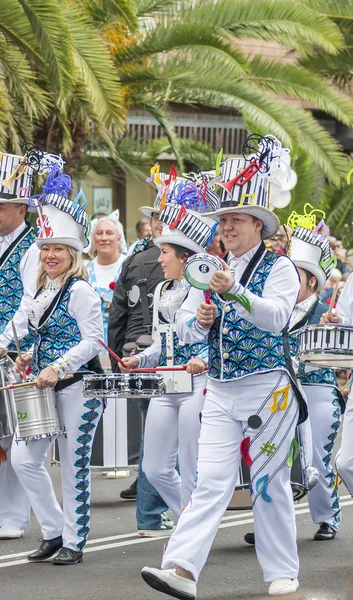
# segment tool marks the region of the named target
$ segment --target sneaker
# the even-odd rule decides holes
[[[269,591],[269,595],[282,595],[294,593],[299,587],[299,582],[297,578],[295,579],[283,578],[285,579],[278,579],[274,581],[270,584]]]
[[[173,520],[169,517],[167,510],[166,512],[165,512],[161,514],[162,522],[163,523],[167,526],[171,528],[173,528],[175,524]]]
[[[250,545],[255,545],[255,535],[252,531],[251,533],[246,533],[244,536],[244,541]]]
[[[141,572],[141,574],[146,583],[156,590],[181,600],[195,600],[196,596],[196,582],[177,575],[175,569],[168,569],[164,570],[148,567],[144,567]]]
[[[172,534],[174,530],[174,526],[167,525],[166,522],[162,522],[161,526],[159,528],[155,529],[138,529],[137,532],[140,537],[168,537]]]
[[[5,524],[0,527],[0,539],[17,539],[22,537],[24,533],[24,530],[16,526],[8,524]]]
[[[315,541],[323,541],[330,540],[335,538],[337,532],[330,526],[326,523],[322,523],[324,524],[321,524],[317,532],[315,533],[314,538]],[[1,533],[1,528],[0,531]]]
[[[120,498],[128,500],[136,500],[137,496],[137,486],[138,478],[136,478],[136,480],[132,483],[130,487],[126,489],[121,491],[120,496]]]

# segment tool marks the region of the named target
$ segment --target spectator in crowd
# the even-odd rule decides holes
[[[212,241],[210,245],[207,248],[207,252],[215,256],[222,258],[225,256],[226,252],[225,246],[224,245],[222,241],[221,242],[220,234],[217,232],[214,236]]]
[[[331,298],[333,291],[334,288],[337,282],[340,282],[342,278],[342,274],[340,270],[336,268],[334,268],[331,273],[331,275],[327,281],[324,288],[319,295],[319,297],[322,302],[326,302],[327,298]]]
[[[86,264],[86,267],[90,283],[100,296],[104,330],[104,340],[107,344],[108,334],[108,327],[109,311],[114,292],[114,288],[121,271],[122,265],[127,255],[121,253],[120,248],[122,226],[112,219],[108,217],[104,217],[99,219],[94,228],[92,234],[92,247],[94,258]]]
[[[149,220],[147,219],[142,219],[137,222],[135,227],[137,238],[137,240],[130,245],[127,256],[129,256],[133,254],[137,243],[141,240],[145,238],[150,237],[152,234],[151,225]]]

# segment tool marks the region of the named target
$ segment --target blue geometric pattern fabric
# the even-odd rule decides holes
[[[258,328],[248,321],[237,314],[236,304],[229,302],[225,303],[221,301],[218,295],[212,292],[211,300],[217,307],[218,311],[216,320],[211,328],[208,340],[209,344],[209,369],[208,376],[213,379],[224,381],[233,380],[255,373],[273,370],[286,370],[282,334],[276,335]],[[280,256],[267,252],[253,274],[247,286],[248,290],[258,296],[262,296],[264,286],[273,266]]]
[[[5,260],[1,267],[0,272],[0,335],[3,331],[7,324],[11,320],[18,309],[23,295],[23,286],[20,271],[20,266],[21,260],[24,255],[29,249],[33,243],[36,237],[33,229],[30,229],[28,232],[13,249]],[[21,341],[21,351],[26,351],[34,343],[28,336]],[[12,342],[8,349],[11,351],[16,351],[15,345]]]
[[[91,449],[94,432],[99,414],[96,409],[101,407],[101,401],[97,399],[89,399],[83,404],[88,410],[82,416],[82,422],[78,429],[79,429],[77,441],[79,444],[75,452],[77,459],[75,463],[77,484],[74,486],[78,494],[75,499],[78,504],[75,512],[78,516],[76,523],[78,527],[77,534],[82,540],[77,545],[81,551],[85,546],[90,529],[89,525],[90,517],[90,471],[89,466]]]
[[[185,345],[178,345],[180,344],[178,336],[174,332],[173,336],[174,348],[174,365],[184,365],[192,358],[200,356],[203,352],[207,351],[208,347],[206,343],[197,343]],[[167,366],[166,345],[166,335],[163,331],[161,334],[161,349],[160,366]]]
[[[79,328],[75,319],[69,314],[68,307],[71,287],[79,279],[73,279],[60,301],[43,324],[36,329],[29,321],[29,328],[34,336],[34,345],[32,367],[33,374],[36,374],[51,363],[57,360],[71,348],[77,345],[82,340]],[[88,365],[82,365],[79,370],[86,370]]]

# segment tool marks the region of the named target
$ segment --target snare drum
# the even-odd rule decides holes
[[[238,480],[234,493],[228,506],[228,510],[252,510],[252,499],[249,488],[250,478],[250,468],[245,465],[242,458]],[[291,472],[291,484],[294,501],[298,501],[305,496],[308,490],[306,488],[304,484],[304,477],[301,460],[301,454],[294,460]],[[295,438],[298,440],[298,431]]]
[[[165,393],[164,379],[163,375],[151,373],[119,373],[121,374],[103,375],[88,375],[83,378],[84,385],[83,390],[83,397],[89,397],[103,398],[110,397],[131,398],[160,396]]]
[[[16,439],[20,441],[27,441],[53,437],[65,433],[60,407],[55,393],[54,388],[39,389],[33,386],[15,389],[10,391],[17,414],[18,426],[18,433]]]
[[[343,368],[341,369],[353,368],[353,327],[330,324],[320,324],[304,327],[297,333],[298,346],[297,352],[299,360],[320,367],[333,368]]]
[[[0,391],[0,440],[12,436],[14,433],[17,425],[16,412],[9,392],[5,390],[6,391]],[[12,369],[13,363],[6,355],[4,358],[0,359],[0,379],[1,387],[5,386],[9,384],[8,371]]]
[[[199,253],[192,256],[187,260],[184,271],[185,278],[189,282],[191,286],[201,290],[206,290],[210,289],[209,282],[216,271],[222,271],[223,269],[222,263],[219,258],[205,253]]]

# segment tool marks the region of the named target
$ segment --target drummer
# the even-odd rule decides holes
[[[351,388],[346,407],[342,430],[341,446],[337,455],[335,463],[339,475],[351,495],[353,496],[353,449],[352,445],[353,431],[353,388]],[[326,313],[322,316],[321,322],[326,323],[331,323],[339,325],[353,326],[353,274],[351,274],[348,279],[338,300],[336,308],[336,312],[330,314]]]
[[[194,375],[192,379],[192,392],[177,393],[151,399],[147,416],[145,429],[143,469],[149,481],[153,485],[176,516],[188,505],[194,487],[197,468],[198,442],[200,430],[200,414],[204,405],[206,378],[203,374],[207,366],[208,350],[205,342],[198,342],[188,345],[181,344],[175,332],[175,313],[187,296],[190,286],[184,278],[184,269],[186,260],[195,253],[204,252],[212,236],[212,227],[217,223],[212,219],[204,216],[195,210],[186,210],[182,199],[187,195],[189,208],[199,200],[199,190],[195,184],[178,179],[173,188],[168,194],[166,207],[158,213],[163,225],[162,234],[153,241],[160,249],[160,256],[158,260],[163,270],[166,281],[157,286],[154,296],[153,334],[154,342],[148,349],[133,357],[124,360],[125,368],[119,367],[125,372],[135,368],[167,366],[167,354],[173,356],[173,366],[185,365],[187,373]],[[168,328],[173,342],[173,348],[167,348]],[[177,456],[179,460],[180,476],[176,468]],[[188,385],[190,375],[184,378]],[[200,230],[203,226],[203,232],[200,236]],[[183,382],[179,381],[179,390]]]
[[[15,357],[15,345],[11,343],[13,335],[11,324],[12,320],[17,328],[26,318],[25,305],[32,299],[36,291],[36,278],[39,261],[39,251],[35,243],[35,232],[31,225],[25,220],[27,212],[33,174],[30,164],[30,155],[22,156],[0,152],[0,305],[1,309],[0,332],[0,357],[8,350],[10,357]],[[28,499],[11,465],[11,438],[0,440],[0,487],[1,491],[0,514],[0,539],[12,539],[21,537],[29,521],[30,507]],[[31,345],[31,340],[22,340],[20,349],[25,352]],[[42,159],[47,155],[40,153]],[[61,159],[52,155],[52,159]],[[36,160],[38,167],[41,161]]]
[[[36,242],[40,250],[40,268],[38,276],[38,291],[28,310],[27,328],[18,333],[22,337],[29,330],[34,338],[33,355],[26,354],[16,360],[16,369],[22,373],[29,364],[37,380],[37,387],[42,390],[56,386],[58,402],[62,412],[67,435],[58,437],[63,489],[63,511],[56,499],[51,479],[44,465],[48,451],[54,440],[47,438],[16,443],[12,447],[12,464],[22,485],[27,493],[42,531],[42,541],[38,549],[27,557],[30,562],[37,562],[47,559],[60,551],[53,561],[54,565],[71,565],[82,561],[82,555],[89,531],[90,513],[90,463],[91,449],[96,428],[102,412],[101,400],[83,398],[82,373],[88,369],[94,370],[93,361],[100,351],[98,340],[103,334],[103,330],[99,296],[86,281],[86,274],[81,257],[81,252],[86,245],[88,218],[80,199],[85,198],[80,193],[73,202],[67,197],[72,182],[67,180],[67,191],[58,182],[58,192],[53,192],[44,197],[44,205],[38,208],[39,216],[38,220],[39,234]],[[74,373],[74,377],[65,381],[64,376]]]
[[[280,226],[277,217],[267,207],[268,170],[281,164],[282,150],[267,138],[260,141],[256,159],[264,169],[263,175],[254,168],[251,173],[246,159],[228,159],[222,166],[221,181],[228,189],[221,188],[218,207],[214,213],[220,220],[219,231],[222,241],[229,250],[223,271],[216,271],[211,280],[211,305],[204,301],[202,292],[192,289],[176,316],[178,337],[189,344],[209,340],[209,366],[206,401],[203,411],[199,448],[197,484],[189,504],[182,513],[163,558],[162,569],[144,567],[142,575],[146,582],[156,589],[177,598],[196,598],[196,583],[207,558],[220,523],[236,486],[241,455],[251,462],[250,471],[255,530],[257,539],[256,552],[271,594],[290,594],[298,588],[298,562],[294,505],[287,462],[291,449],[300,410],[300,419],[305,420],[307,413],[303,398],[294,395],[288,362],[285,355],[281,331],[288,321],[299,291],[299,279],[295,267],[287,257],[273,254],[266,250],[263,240],[274,234]],[[248,181],[245,192],[240,183]]]

